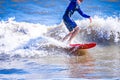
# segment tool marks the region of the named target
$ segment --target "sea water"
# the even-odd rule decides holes
[[[69,0],[1,0],[0,3],[0,80],[90,80],[88,79],[95,80],[99,79],[106,80],[120,80],[120,0],[88,0],[90,1],[84,0],[80,6],[83,12],[91,16],[92,18],[92,23],[89,22],[89,20],[82,17],[76,12],[72,17],[80,28],[80,32],[73,41],[72,43],[83,43],[96,42],[97,46],[88,50],[83,51],[84,55],[78,56],[71,55],[71,52],[67,51],[68,46],[65,43],[61,42],[62,38],[68,33],[68,31],[62,21],[62,17],[66,8],[69,4]]]

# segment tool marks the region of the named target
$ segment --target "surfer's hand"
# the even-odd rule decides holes
[[[92,23],[92,18],[90,16],[89,21],[90,19],[90,23]]]

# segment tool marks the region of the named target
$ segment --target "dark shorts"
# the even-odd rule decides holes
[[[69,19],[63,19],[63,21],[69,31],[71,32],[77,25],[73,20]]]

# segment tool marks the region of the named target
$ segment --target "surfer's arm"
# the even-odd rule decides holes
[[[92,18],[90,16],[89,21],[90,19],[90,23],[92,23]]]
[[[92,18],[88,15],[84,14],[80,8],[80,6],[78,6],[77,10],[80,15],[85,18],[89,18],[91,24],[92,21]]]
[[[90,16],[83,13],[81,9],[80,10],[80,6],[78,6],[77,10],[80,15],[85,18],[90,18]]]

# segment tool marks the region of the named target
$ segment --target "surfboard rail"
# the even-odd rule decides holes
[[[73,48],[80,49],[88,49],[92,48],[96,46],[96,43],[94,42],[89,42],[91,43],[87,43],[79,44],[80,43],[74,44],[70,44],[70,49],[75,49]]]

